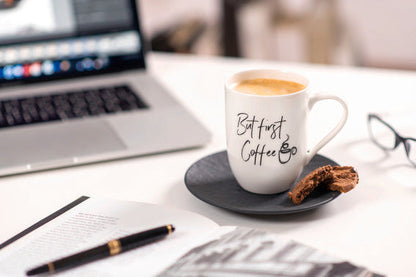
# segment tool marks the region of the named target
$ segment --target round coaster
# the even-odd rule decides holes
[[[185,183],[189,191],[195,196],[201,200],[212,205],[239,213],[252,214],[286,214],[300,212],[316,208],[331,201],[340,195],[341,193],[317,187],[301,204],[297,205],[293,204],[288,196],[287,191],[281,193],[269,195],[254,194],[245,190],[240,187],[232,173],[229,164],[226,151],[222,151],[203,158],[193,164],[186,173],[185,178]],[[308,174],[317,168],[328,164],[332,166],[339,165],[334,161],[321,155],[315,155],[309,164],[305,166],[304,170],[293,186]]]

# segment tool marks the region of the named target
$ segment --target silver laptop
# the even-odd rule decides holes
[[[132,0],[44,0],[40,1],[24,0],[0,0],[0,175],[6,175],[74,165],[200,146],[210,141],[210,134],[193,116],[182,107],[146,72],[144,43],[140,28],[136,2]]]

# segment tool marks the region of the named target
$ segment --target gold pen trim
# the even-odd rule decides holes
[[[168,225],[166,226],[168,230],[168,234],[171,234],[173,232],[172,227],[172,225]]]
[[[121,245],[119,240],[112,240],[107,243],[109,249],[110,255],[115,255],[121,252]]]
[[[49,263],[47,264],[49,272],[50,273],[54,273],[55,270],[54,265],[53,263]]]

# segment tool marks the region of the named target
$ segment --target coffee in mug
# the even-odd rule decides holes
[[[273,95],[284,95],[294,93],[305,89],[305,86],[299,83],[283,80],[271,79],[260,78],[245,80],[237,83],[233,86],[233,89],[244,93],[256,95],[270,96]]]
[[[272,194],[282,192],[289,189],[315,154],[339,132],[346,122],[348,111],[346,104],[339,97],[331,95],[311,95],[308,80],[300,75],[277,70],[252,70],[235,74],[226,81],[225,88],[227,153],[232,172],[242,188],[250,192],[262,194]],[[334,100],[341,104],[344,111],[339,122],[316,146],[310,149],[307,148],[307,122],[308,114],[316,102],[323,100]]]

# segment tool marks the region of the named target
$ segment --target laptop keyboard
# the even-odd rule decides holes
[[[72,91],[65,93],[15,99],[11,100],[1,100],[0,105],[0,128],[10,127],[19,125],[30,124],[84,117],[97,116],[103,114],[109,114],[147,108],[148,107],[128,85],[121,85],[119,86],[104,87],[92,89]]]

